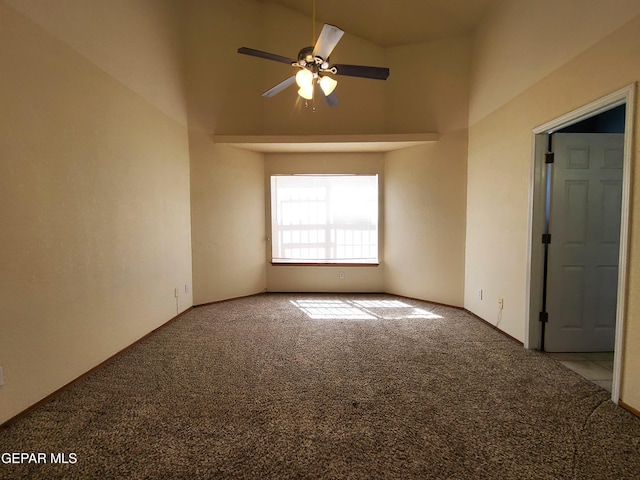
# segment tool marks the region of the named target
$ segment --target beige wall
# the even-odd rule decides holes
[[[388,153],[385,159],[385,182],[386,200],[384,206],[386,216],[385,233],[385,292],[457,306],[463,306],[464,279],[465,193],[467,131],[463,130],[444,135],[436,143]]]
[[[463,37],[449,40],[392,48],[387,53],[392,74],[387,87],[386,118],[388,130],[392,132],[436,132],[440,135],[438,141],[424,146],[389,152],[385,157],[386,222],[385,229],[385,290],[389,292],[459,306],[463,305],[465,215],[468,95],[470,67],[470,40]]]
[[[263,292],[266,288],[265,243],[265,219],[264,166],[262,154],[221,146],[212,145],[210,136],[190,132],[191,162],[191,183],[194,304],[201,304]]]
[[[186,124],[186,113],[183,83],[182,55],[179,30],[175,21],[181,10],[180,4],[173,0],[111,0],[107,2],[78,0],[56,0],[52,2],[40,0],[2,0],[7,4],[27,17],[86,59],[152,104],[158,109],[182,124]]]
[[[517,53],[509,53],[509,46],[480,41],[476,58],[501,58],[506,68],[494,70],[495,83],[484,78],[485,92],[472,88],[471,104],[486,105],[481,110],[488,113],[470,126],[469,137],[465,287],[465,307],[493,323],[500,321],[500,329],[524,341],[526,303],[528,204],[532,146],[532,129],[540,125],[638,80],[640,72],[637,56],[640,46],[640,17],[636,17],[600,41],[576,40],[577,44],[567,51],[582,53],[561,59],[560,65],[542,79],[525,71],[513,72],[506,67],[510,60],[523,65],[535,49],[552,50],[556,44],[542,34],[532,38],[529,45],[522,45]],[[629,405],[640,409],[640,356],[638,346],[640,342],[640,287],[640,263],[637,248],[632,246],[629,269],[629,294],[626,324],[621,399]],[[517,24],[535,24],[537,19],[550,14],[540,4],[540,12],[536,9],[523,16],[515,11],[509,19],[501,16],[493,23],[490,17],[482,29],[498,36],[510,19]],[[500,91],[504,82],[518,75],[527,77],[517,82],[525,88],[503,104],[505,99]],[[638,196],[634,193],[632,199],[631,244],[639,233]],[[574,1],[572,10],[565,11],[565,5],[557,12],[567,22],[571,22],[573,11],[584,15],[582,3]],[[604,15],[596,8],[588,19],[592,24]],[[504,310],[500,319],[496,299],[504,297]],[[488,76],[488,69],[476,64],[476,71]],[[480,300],[475,296],[478,288],[484,289],[484,299]],[[622,11],[628,13],[628,3],[620,1]],[[611,7],[613,19],[618,16],[612,3]],[[638,152],[637,139],[634,144],[634,158]],[[634,181],[634,192],[638,189],[637,174]],[[570,42],[572,37],[567,34],[565,41]],[[634,135],[638,139],[638,123]]]
[[[144,96],[57,36],[0,1],[0,173],[0,222],[2,229],[0,236],[0,364],[3,368],[5,384],[0,387],[0,422],[5,421],[69,382],[192,305],[191,294],[184,291],[191,286],[188,143],[186,130],[179,120],[181,85],[167,82],[163,88],[173,100],[155,105],[152,91]],[[152,34],[139,33],[147,41],[135,54],[146,55],[146,65],[173,65],[174,37],[163,38],[173,47],[165,50],[146,47],[159,39]],[[50,2],[27,2],[23,5],[46,9],[46,15],[51,21],[65,9],[49,9]],[[149,14],[149,3],[139,3],[141,12],[130,6],[139,15]],[[111,56],[127,55],[126,50],[113,49]],[[123,34],[130,33],[128,24],[122,24]]]
[[[469,113],[469,124],[472,125],[561,67],[569,60],[595,44],[640,12],[640,3],[636,0],[534,0],[505,0],[483,21],[474,38],[473,67]]]
[[[186,0],[180,3],[183,14],[183,30],[186,97],[189,130],[210,134],[260,134],[262,129],[263,105],[264,100],[260,95],[261,64],[269,64],[266,60],[246,57],[249,61],[244,61],[244,56],[237,53],[238,47],[255,45],[255,49],[261,46],[262,30],[260,20],[262,7],[250,0]],[[199,156],[199,152],[192,148],[191,155]]]
[[[384,235],[385,215],[381,210],[379,229],[379,249],[381,266],[354,267],[350,266],[305,267],[301,266],[274,266],[270,264],[271,254],[271,246],[268,242],[264,253],[267,263],[267,290],[273,292],[337,291],[362,292],[382,292],[384,288]],[[290,154],[267,154],[265,160],[265,232],[271,232],[270,194],[270,176],[277,174],[308,173],[359,174],[379,174],[379,184],[380,206],[384,201],[384,161],[382,153],[308,154]],[[344,272],[344,278],[340,279],[340,272]]]
[[[191,166],[191,194],[194,304],[201,304],[263,292],[266,287],[264,256],[264,168],[262,155],[214,144],[212,134],[258,134],[262,130],[263,100],[260,95],[261,70],[254,68],[266,60],[254,59],[256,63],[245,62],[237,52],[239,45],[259,47],[262,36],[261,17],[262,7],[246,0],[190,0],[185,3],[184,27],[185,77],[189,134],[189,150]]]
[[[385,128],[388,133],[422,133],[427,132],[446,133],[466,129],[468,118],[471,47],[470,38],[462,37],[387,49],[387,58],[391,73],[386,83]]]

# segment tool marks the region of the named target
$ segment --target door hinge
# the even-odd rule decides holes
[[[544,233],[546,234],[542,234],[542,243],[545,244],[550,244],[551,242],[551,234],[549,233]]]
[[[548,312],[540,312],[539,317],[539,321],[545,323],[549,322],[548,321]]]
[[[552,152],[548,152],[546,153],[545,154],[545,164],[553,164],[554,162],[554,153]]]

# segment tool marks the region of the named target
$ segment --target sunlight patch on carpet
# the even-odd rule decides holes
[[[291,303],[300,309],[308,316],[313,319],[345,319],[364,320],[375,319],[376,317],[354,306],[347,302],[336,300],[292,300]]]
[[[317,300],[291,300],[289,301],[312,319],[336,319],[359,320],[388,319],[432,319],[443,318],[441,316],[420,308],[395,300],[373,300],[353,301],[331,300],[315,299]]]

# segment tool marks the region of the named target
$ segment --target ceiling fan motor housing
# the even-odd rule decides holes
[[[298,55],[298,65],[304,67],[311,65],[316,63],[314,59],[313,52],[313,47],[306,47],[301,49]]]
[[[322,57],[313,55],[314,47],[306,47],[300,50],[298,54],[298,60],[295,65],[296,66],[310,70],[315,76],[319,73],[323,73],[323,72],[335,74],[337,69],[333,68],[329,68],[329,59],[323,59]]]

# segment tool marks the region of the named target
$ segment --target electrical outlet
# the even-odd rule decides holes
[[[186,282],[184,287],[185,293],[189,293],[189,284],[187,283]]]
[[[500,310],[502,310],[504,306],[504,302],[503,298],[499,298],[498,301],[498,306]]]
[[[345,277],[345,273],[341,271],[340,273],[339,271],[339,279],[343,280]]]
[[[478,289],[477,294],[477,298],[481,300],[483,299],[483,291],[482,289]]]

